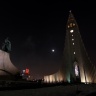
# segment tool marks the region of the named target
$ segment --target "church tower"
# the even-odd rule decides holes
[[[96,83],[96,69],[95,67],[91,62],[89,58],[83,43],[79,30],[77,23],[71,11],[70,11],[68,19],[66,26],[66,32],[65,43],[63,57],[63,62],[60,69],[59,70],[59,71],[53,74],[46,76],[44,76],[44,81],[47,82],[61,82],[63,80],[65,82],[71,82],[69,83],[76,82],[91,83]]]
[[[86,51],[81,37],[77,23],[71,11],[70,11],[68,20],[66,28],[66,35],[65,42],[64,51],[64,55],[63,60],[64,62],[61,69],[60,68],[61,72],[62,73],[63,73],[65,81],[72,82],[96,82],[95,79],[95,74],[96,72],[95,67],[91,62]]]

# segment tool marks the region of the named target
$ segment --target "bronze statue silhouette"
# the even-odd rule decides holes
[[[5,40],[4,44],[3,42],[2,50],[8,52],[12,51],[11,50],[11,43],[8,39],[8,36]]]

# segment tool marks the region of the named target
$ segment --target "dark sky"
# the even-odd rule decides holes
[[[96,5],[94,5],[95,2],[88,1],[86,2],[76,0],[69,2],[68,0],[65,2],[40,2],[24,1],[20,2],[16,1],[16,3],[14,0],[9,2],[10,1],[5,1],[3,0],[0,4],[0,48],[2,47],[2,43],[3,43],[6,37],[8,37],[11,42],[12,46],[12,50],[10,53],[10,57],[13,64],[20,70],[27,68],[29,68],[32,75],[34,77],[38,78],[43,76],[44,75],[54,73],[59,69],[61,62],[63,54],[64,45],[66,29],[66,25],[68,18],[70,8],[71,9],[78,24],[83,41],[85,45],[85,47],[92,62],[96,65],[96,45],[95,47],[96,41],[96,9]],[[54,48],[56,52],[52,53],[50,50]]]

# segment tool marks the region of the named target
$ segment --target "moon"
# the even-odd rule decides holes
[[[53,52],[55,52],[55,49],[50,50]]]

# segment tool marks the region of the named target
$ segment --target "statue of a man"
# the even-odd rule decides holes
[[[4,44],[3,42],[2,50],[6,51],[7,52],[11,51],[11,43],[8,39],[8,36],[5,40]]]

